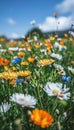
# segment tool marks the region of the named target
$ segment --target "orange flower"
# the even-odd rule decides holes
[[[31,57],[30,58],[29,56],[28,61],[32,63],[33,61],[34,63],[35,58]]]
[[[41,126],[41,128],[45,128],[50,126],[54,120],[53,119],[52,115],[51,115],[47,112],[44,110],[43,110],[36,109],[32,111],[31,114],[31,120],[29,121],[31,121],[36,125]]]
[[[19,45],[22,49],[23,48],[25,47],[24,43],[23,43]]]
[[[19,57],[23,57],[25,54],[25,52],[23,51],[19,52],[18,55]]]
[[[1,42],[5,42],[6,40],[6,38],[2,38],[1,36],[0,41]]]
[[[65,37],[68,38],[68,34],[64,34]]]
[[[12,79],[11,81],[10,79],[9,85],[14,85],[16,80]]]
[[[5,58],[0,58],[0,65],[3,66],[8,65],[9,64],[9,60]]]
[[[20,63],[22,64],[20,65],[26,65],[26,66],[30,64],[26,61],[24,61]]]
[[[60,45],[64,45],[64,41],[62,39],[60,42]]]
[[[46,46],[51,48],[51,44],[47,39],[46,42]]]

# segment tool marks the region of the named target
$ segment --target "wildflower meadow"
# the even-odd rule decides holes
[[[74,37],[72,34],[73,32],[68,33],[63,35],[63,38],[62,38],[55,34],[54,35],[50,35],[47,37],[40,37],[40,35],[36,32],[31,35],[29,35],[26,39],[24,37],[20,40],[16,40],[10,41],[12,40],[5,41],[5,39],[4,38],[0,38],[0,130],[73,130],[74,128]]]

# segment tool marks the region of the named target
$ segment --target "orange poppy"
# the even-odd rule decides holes
[[[0,65],[3,66],[8,65],[9,64],[9,60],[5,58],[0,58]]]
[[[30,117],[31,115],[31,120],[30,121],[34,123],[36,125],[41,126],[41,128],[45,128],[50,126],[54,120],[53,119],[52,115],[51,115],[47,112],[44,110],[42,110],[36,109],[32,111]]]

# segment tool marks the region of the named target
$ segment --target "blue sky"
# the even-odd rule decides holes
[[[58,20],[59,22],[59,30],[61,30],[69,28],[71,24],[74,20],[74,15],[73,11],[74,7],[74,0],[0,0],[0,35],[4,35],[8,37],[9,38],[15,38],[20,37],[27,33],[33,26],[32,24],[31,26],[31,22],[35,21],[36,22],[34,26],[38,26],[42,31],[51,31],[56,29],[56,25]],[[59,15],[57,19],[57,21],[55,21],[55,17],[54,19],[53,14],[55,12],[57,12]]]

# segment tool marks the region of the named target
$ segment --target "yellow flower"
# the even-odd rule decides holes
[[[16,67],[12,67],[12,70],[15,71],[16,69]]]
[[[0,78],[7,79],[5,80],[12,79],[17,79],[17,74],[14,72],[9,71],[7,72],[0,73]]]
[[[23,71],[21,71],[17,72],[17,75],[23,77],[29,76],[31,73],[31,71],[27,70]]]
[[[11,79],[9,80],[16,79],[17,79],[18,76],[25,77],[30,75],[31,73],[31,71],[27,70],[23,71],[15,72],[9,71],[0,73],[0,78],[7,79],[5,80]]]
[[[4,66],[4,70],[8,71],[9,70],[10,70],[9,66]]]
[[[47,112],[44,110],[42,110],[36,109],[32,111],[30,115],[31,116],[31,120],[30,121],[34,123],[36,125],[41,126],[41,128],[45,128],[50,126],[53,122],[54,121],[52,115],[51,115]]]
[[[55,37],[51,36],[49,37],[50,41],[54,41],[55,39]]]
[[[35,44],[34,46],[39,49],[40,48],[42,47],[39,45]]]
[[[55,61],[52,59],[42,59],[44,60],[40,60],[37,62],[37,66],[46,66],[51,64]]]

